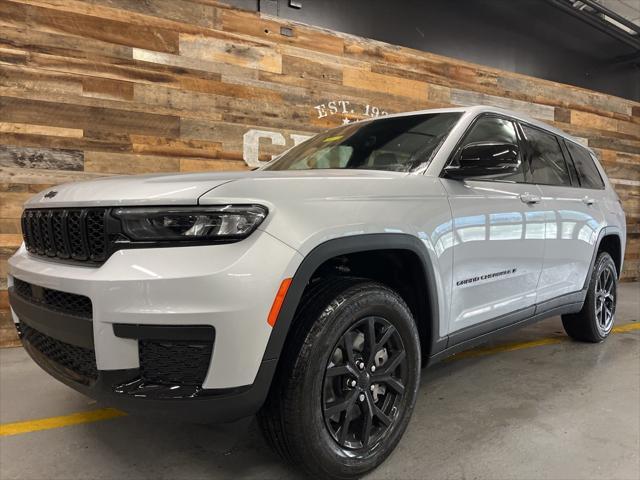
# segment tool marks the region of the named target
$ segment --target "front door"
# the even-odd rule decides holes
[[[525,183],[525,170],[523,160],[519,156],[519,166],[511,172],[497,174],[493,171],[462,180],[441,179],[448,194],[453,220],[454,245],[453,250],[454,260],[451,311],[449,332],[454,343],[482,333],[500,327],[500,322],[510,323],[518,315],[525,317],[533,313],[544,254],[545,206],[541,199],[541,192],[537,186]],[[474,123],[459,146],[453,160],[467,145],[489,143],[519,145],[520,141],[515,125],[510,119],[494,115],[482,115]]]

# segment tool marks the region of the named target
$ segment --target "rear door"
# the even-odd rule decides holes
[[[531,125],[521,124],[522,132],[526,143],[525,150],[530,170],[529,179],[541,189],[545,220],[545,252],[538,294],[538,303],[581,290],[584,284],[590,265],[598,234],[603,225],[604,219],[600,206],[604,190],[604,185],[588,152],[582,147],[572,142],[568,142],[552,133]],[[589,171],[591,162],[597,178]]]
[[[544,252],[544,207],[538,186],[526,183],[526,170],[521,158],[520,168],[509,175],[481,175],[461,180],[443,178],[442,182],[448,193],[453,218],[454,254],[452,297],[449,329],[451,342],[456,343],[514,321],[514,317],[507,315],[516,312],[523,317],[532,314],[536,298],[536,290],[542,267]],[[455,151],[460,152],[465,146],[474,143],[492,142],[517,145],[520,141],[515,124],[511,119],[493,114],[484,114],[474,121]],[[451,161],[456,162],[456,152]]]

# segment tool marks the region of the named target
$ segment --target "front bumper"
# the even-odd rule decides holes
[[[255,413],[265,401],[278,359],[263,360],[253,384],[243,387],[217,390],[164,385],[148,385],[142,379],[142,374],[139,368],[115,370],[99,370],[89,377],[62,365],[43,352],[32,339],[32,334],[26,333],[26,329],[33,331],[31,326],[48,322],[47,318],[40,316],[37,309],[25,308],[24,301],[11,286],[9,293],[12,304],[22,319],[17,326],[23,346],[35,362],[44,370],[55,378],[78,391],[92,398],[131,413],[151,415],[190,422],[223,423],[230,422],[246,417]],[[72,341],[89,346],[90,340],[65,331],[55,334],[61,342]],[[78,323],[78,317],[59,314],[57,320],[66,320],[68,324]],[[81,347],[89,352],[89,348]]]
[[[264,355],[271,331],[266,318],[282,279],[293,275],[302,258],[296,251],[264,232],[258,231],[242,242],[224,245],[119,251],[99,268],[61,264],[33,257],[22,248],[10,260],[9,283],[10,299],[14,320],[18,326],[22,323],[70,345],[82,345],[93,349],[97,374],[90,382],[79,381],[44,355],[23,334],[23,344],[35,361],[56,378],[90,396],[127,410],[141,410],[148,413],[178,414],[187,419],[207,421],[229,421],[254,413],[266,396],[277,358]],[[215,334],[203,384],[170,393],[166,387],[145,385],[140,382],[143,328],[161,328],[164,332],[162,340],[172,343],[171,332],[182,335],[186,327],[209,327]],[[91,301],[92,318],[82,320],[29,305],[14,290],[15,279],[43,288],[89,297]],[[123,335],[122,325],[130,327]],[[184,406],[184,399],[189,399],[189,407]]]

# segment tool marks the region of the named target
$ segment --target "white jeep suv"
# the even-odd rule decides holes
[[[9,295],[14,320],[25,348],[41,367],[68,386],[126,410],[178,415],[193,421],[228,422],[256,414],[269,442],[281,454],[318,477],[357,478],[380,464],[398,443],[412,415],[422,367],[514,327],[559,314],[570,337],[593,343],[606,339],[615,317],[616,286],[622,267],[626,233],[623,209],[594,153],[563,132],[522,115],[485,106],[405,113],[346,125],[315,136],[253,172],[132,176],[69,184],[45,191],[27,202],[22,219],[24,244],[10,260]]]

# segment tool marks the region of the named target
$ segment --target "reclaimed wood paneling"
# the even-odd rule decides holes
[[[117,174],[184,171],[241,170],[272,157],[318,131],[352,120],[395,112],[456,105],[488,104],[520,111],[564,129],[597,151],[627,211],[629,237],[623,279],[640,281],[640,104],[624,99],[387,44],[234,9],[210,0],[0,0],[0,278],[0,345],[14,340],[6,299],[6,261],[21,241],[19,219],[22,203],[33,194],[55,184]]]
[[[280,74],[282,70],[282,59],[280,54],[269,44],[253,42],[240,43],[234,39],[222,39],[198,35],[180,34],[180,56],[201,60],[236,65],[247,68],[267,71]]]
[[[425,82],[398,77],[390,82],[385,75],[368,71],[363,69],[356,69],[346,67],[343,72],[343,84],[350,87],[359,88],[396,96],[413,98],[419,100],[423,100],[427,98],[428,86]]]
[[[52,149],[41,148],[19,147],[0,145],[0,166],[8,167],[34,168],[56,170],[83,170],[83,152],[74,150]]]
[[[83,134],[82,129],[45,126],[30,124],[12,123],[2,122],[0,125],[0,132],[9,133],[16,133],[42,135],[47,135],[69,137],[82,138]]]
[[[63,10],[52,8],[44,8],[31,5],[15,4],[3,8],[3,13],[13,13],[14,18],[30,29],[66,33],[121,45],[133,46],[172,53],[177,53],[179,46],[179,32],[140,25],[134,25],[125,21],[88,15],[80,14],[69,9]]]
[[[508,109],[529,115],[540,120],[548,122],[555,120],[555,108],[552,106],[533,103],[515,99],[502,97],[479,92],[475,92],[458,89],[452,89],[450,93],[450,100],[453,104],[465,106],[478,105],[488,105]]]
[[[294,28],[290,28],[286,23],[277,19],[261,17],[253,13],[229,9],[219,8],[220,27],[223,31],[242,34],[277,44],[288,44],[312,50],[339,55],[343,53],[344,42],[342,38],[332,33],[303,25],[298,25]],[[289,29],[288,31],[282,29]]]
[[[176,158],[156,155],[116,154],[108,152],[86,151],[84,161],[84,171],[99,174],[139,174],[165,172],[176,172],[180,170],[180,159]]]

